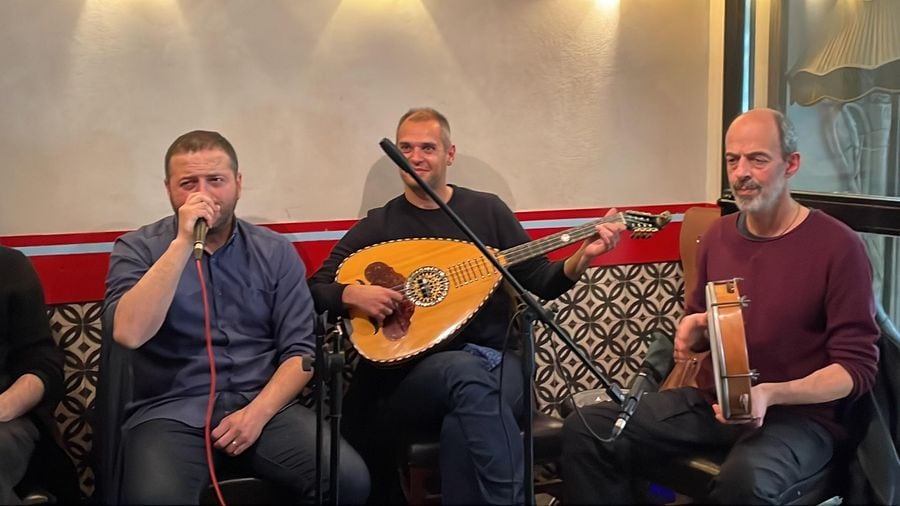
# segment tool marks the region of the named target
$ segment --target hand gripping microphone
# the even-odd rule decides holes
[[[193,250],[195,259],[200,260],[202,257],[204,250],[205,242],[208,230],[208,223],[204,218],[200,218],[195,222],[194,229],[194,235],[193,233],[194,241]]]
[[[673,354],[673,342],[665,335],[660,332],[655,332],[655,338],[650,344],[644,360],[638,373],[632,381],[628,390],[627,395],[621,406],[619,413],[612,430],[612,439],[616,439],[621,434],[637,407],[644,393],[651,391],[656,391],[665,374],[670,371],[674,363]]]

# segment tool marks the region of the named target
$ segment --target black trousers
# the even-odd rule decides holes
[[[834,437],[821,424],[771,407],[762,426],[755,430],[745,426],[723,424],[717,421],[708,402],[694,388],[682,388],[645,395],[621,436],[612,444],[599,442],[590,433],[588,427],[601,437],[608,437],[618,413],[618,405],[608,402],[582,408],[583,421],[575,412],[566,419],[563,435],[562,472],[566,504],[626,504],[641,500],[636,494],[633,479],[640,476],[642,463],[663,461],[671,456],[688,454],[699,449],[731,448],[719,474],[710,485],[708,500],[718,504],[775,504],[782,492],[795,483],[818,472],[831,460],[835,444]]]
[[[210,483],[205,451],[203,428],[194,428],[174,420],[154,419],[140,424],[126,431],[123,438],[124,464],[121,502],[128,504],[197,504],[201,493]],[[251,475],[270,480],[296,492],[297,503],[312,503],[315,498],[315,420],[315,413],[299,404],[294,404],[277,413],[264,428],[256,443],[236,458],[214,449],[213,453],[218,475],[227,468],[238,469]],[[340,499],[343,504],[359,504],[366,500],[369,486],[368,473],[362,459],[348,444],[342,441],[340,461]],[[242,406],[226,406],[220,394],[213,420],[213,428],[224,414]],[[326,459],[323,475],[328,475],[328,437],[326,433],[324,450]]]
[[[39,434],[38,430],[32,421],[25,417],[21,417],[5,422],[0,422],[0,504],[20,504],[20,499],[15,494],[13,488],[24,476]]]

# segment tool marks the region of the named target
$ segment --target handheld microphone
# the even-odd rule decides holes
[[[655,338],[650,345],[644,360],[638,373],[632,381],[628,390],[626,398],[621,405],[619,413],[612,430],[612,439],[616,439],[621,434],[637,407],[643,395],[649,391],[655,391],[658,387],[664,376],[672,367],[674,362],[673,353],[673,342],[664,334],[657,332]]]
[[[194,235],[193,233],[194,241],[193,250],[195,259],[200,260],[202,257],[204,250],[205,242],[208,230],[208,223],[204,218],[200,218],[195,222],[194,229]]]

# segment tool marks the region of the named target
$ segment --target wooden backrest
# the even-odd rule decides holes
[[[698,247],[702,236],[711,225],[720,215],[720,209],[711,207],[693,207],[685,211],[680,234],[680,254],[683,268],[684,288],[684,297],[686,302],[688,295],[692,293],[697,283],[696,261]],[[703,354],[697,354],[691,361],[676,362],[667,377],[660,385],[659,389],[664,390],[686,386],[697,386],[695,379],[704,356]]]
[[[722,216],[718,207],[693,207],[685,211],[680,233],[680,254],[683,268],[684,280],[684,291],[685,297],[692,292],[697,282],[696,263],[697,252],[700,240],[702,236],[715,220]]]

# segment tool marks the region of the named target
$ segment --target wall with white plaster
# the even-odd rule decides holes
[[[76,232],[131,229],[170,213],[162,182],[164,150],[177,135],[196,128],[219,130],[237,149],[246,186],[237,213],[258,223],[354,218],[400,191],[399,177],[378,146],[381,137],[393,137],[396,119],[411,106],[431,105],[448,115],[459,156],[450,173],[450,181],[500,194],[515,210],[525,210],[695,202],[706,201],[707,159],[709,1],[699,0],[6,0],[0,3],[0,149],[3,160],[0,193],[0,235]]]

